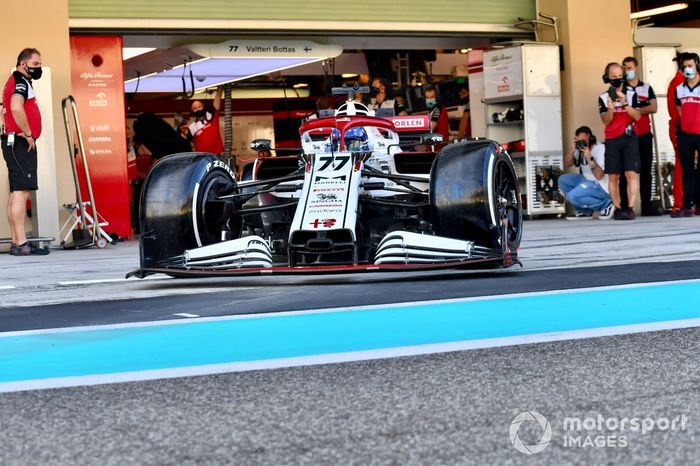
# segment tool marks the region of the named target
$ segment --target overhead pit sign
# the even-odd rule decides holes
[[[143,59],[136,64],[127,64],[127,76],[138,76],[125,81],[125,92],[189,92],[213,87],[226,83],[234,82],[339,56],[343,51],[341,46],[318,44],[309,41],[249,40],[232,40],[218,44],[195,44],[174,49],[151,52],[149,57]],[[178,65],[162,70],[162,63],[173,63]]]
[[[257,57],[268,58],[272,56],[287,57],[333,58],[342,54],[343,48],[337,45],[318,44],[310,41],[272,41],[250,40],[233,40],[218,44],[198,44],[188,47],[194,52],[205,57],[218,58]]]

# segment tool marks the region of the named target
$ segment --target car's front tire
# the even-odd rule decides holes
[[[445,147],[437,156],[432,167],[430,185],[430,196],[434,230],[436,235],[473,241],[478,245],[496,249],[514,251],[518,248],[522,234],[522,213],[518,181],[511,159],[498,144],[490,140],[462,142]],[[507,238],[508,245],[502,245],[502,238]]]
[[[168,156],[157,162],[153,167],[144,184],[140,202],[141,242],[141,267],[156,267],[181,254],[186,250],[221,241],[223,230],[237,229],[231,223],[234,218],[234,202],[221,200],[219,196],[236,193],[237,189],[235,177],[231,169],[219,158],[212,154],[204,153],[182,153]]]

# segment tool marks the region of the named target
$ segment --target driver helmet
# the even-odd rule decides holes
[[[339,149],[339,142],[341,137],[341,133],[337,128],[333,128],[330,135],[326,140],[325,145],[325,152],[337,152]]]
[[[364,128],[360,127],[355,127],[348,130],[345,134],[345,146],[346,150],[351,151],[368,151],[369,149],[368,135]]]

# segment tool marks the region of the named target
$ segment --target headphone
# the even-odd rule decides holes
[[[696,66],[696,70],[699,70],[700,72],[700,56],[696,53],[692,52],[694,53],[688,53],[688,58],[690,58],[694,60]]]
[[[609,84],[610,83],[609,72],[609,68],[614,65],[616,65],[621,66],[616,62],[611,62],[606,65],[602,79],[605,84]]]
[[[595,135],[593,134],[591,129],[587,126],[583,126],[578,128],[575,132],[576,135],[583,133],[587,135],[589,139],[589,143],[591,146],[597,144],[597,139]]]
[[[682,71],[683,66],[683,62],[687,60],[693,60],[696,66],[696,69],[700,71],[700,57],[697,53],[691,52],[684,52],[677,54],[676,61],[677,59],[678,68]]]

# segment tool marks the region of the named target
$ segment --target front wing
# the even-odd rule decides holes
[[[160,273],[175,277],[186,278],[205,277],[240,276],[290,275],[339,274],[377,272],[422,271],[458,268],[466,269],[471,268],[491,268],[503,265],[504,259],[500,254],[492,257],[485,257],[435,263],[413,264],[370,264],[348,265],[299,266],[293,267],[282,265],[270,267],[231,269],[212,269],[171,267],[153,268],[140,268],[128,273],[125,278],[135,277],[140,278]],[[507,267],[521,263],[516,260],[511,260]]]

